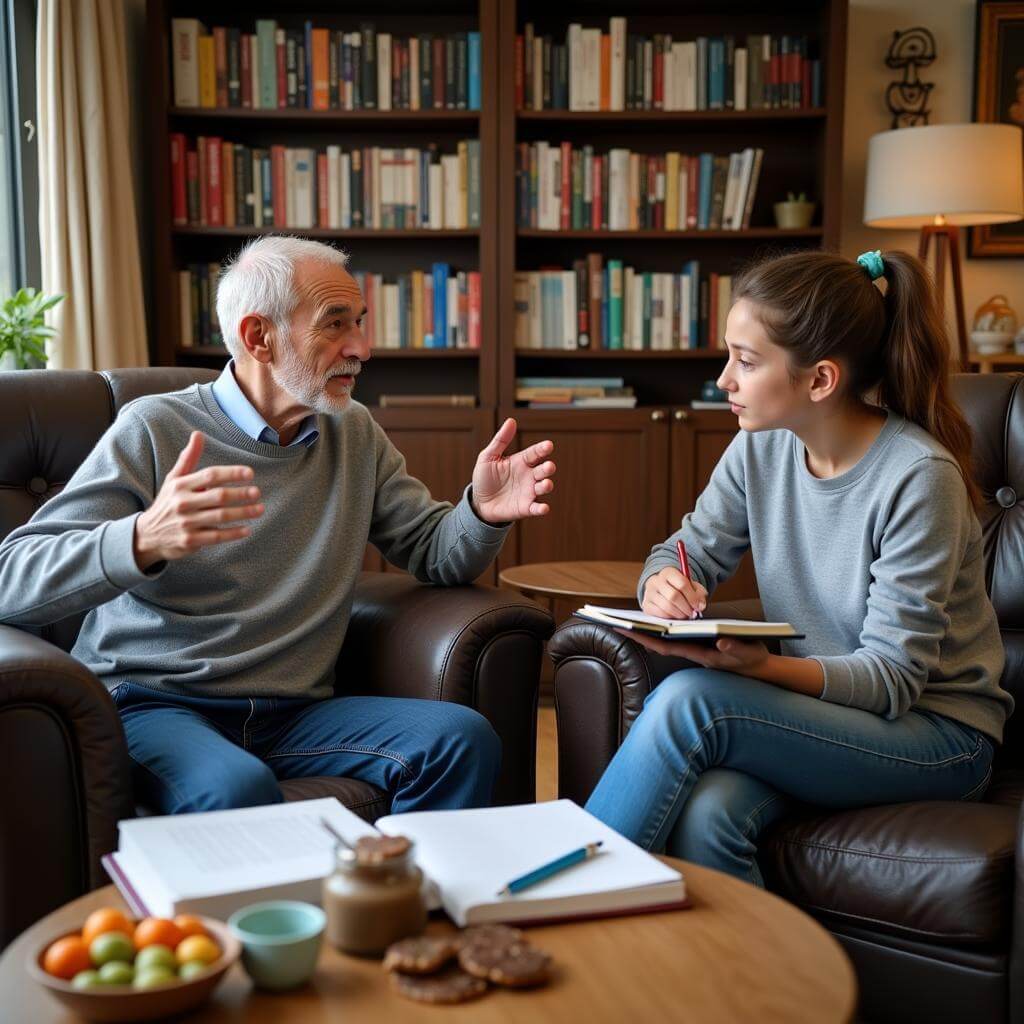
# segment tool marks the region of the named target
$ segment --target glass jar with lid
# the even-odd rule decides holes
[[[334,870],[323,881],[323,907],[327,917],[326,932],[328,940],[340,951],[367,956],[381,955],[392,942],[421,933],[426,925],[427,911],[422,889],[424,876],[413,860],[414,844],[404,836],[362,837],[354,847],[339,844],[336,849]]]

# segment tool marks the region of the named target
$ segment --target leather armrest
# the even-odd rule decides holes
[[[117,847],[117,820],[133,815],[130,763],[121,720],[105,688],[89,670],[61,649],[32,634],[10,626],[0,625],[0,795],[0,946],[33,921],[63,903],[107,882],[99,857]]]
[[[559,795],[583,804],[643,707],[646,697],[663,678],[675,671],[695,665],[687,659],[657,655],[608,627],[573,617],[559,627],[549,642],[549,653],[555,665],[554,686],[557,722]],[[730,602],[712,602],[707,608],[707,617],[763,619],[760,602],[754,599]]]
[[[536,712],[543,645],[554,625],[550,615],[538,605],[507,590],[482,586],[439,587],[422,584],[407,575],[394,573],[363,573],[357,585],[351,620],[336,668],[338,694],[369,694],[453,701],[475,708],[489,720],[503,742],[503,763],[494,802],[532,802],[535,797]]]
[[[1019,811],[1015,860],[1015,878],[1012,915],[1012,934],[1008,967],[1009,982],[1010,1020],[1024,1020],[1024,803]]]

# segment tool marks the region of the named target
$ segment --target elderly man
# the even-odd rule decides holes
[[[394,811],[486,805],[500,764],[500,741],[476,711],[450,703],[382,697],[333,697],[333,679],[366,543],[373,542],[390,562],[433,584],[455,584],[475,579],[497,555],[511,520],[546,514],[555,470],[548,440],[506,457],[516,424],[508,419],[477,459],[470,485],[457,506],[433,500],[424,485],[406,473],[404,460],[352,392],[370,350],[361,328],[365,304],[342,253],[318,242],[269,236],[250,243],[221,276],[216,309],[232,359],[216,382],[128,403],[62,492],[0,545],[0,621],[36,626],[89,610],[72,654],[105,681],[122,717],[141,799],[163,814],[280,802],[279,779],[344,774],[388,790]]]

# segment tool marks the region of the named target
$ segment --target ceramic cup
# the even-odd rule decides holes
[[[240,909],[229,917],[227,924],[242,946],[242,964],[256,986],[271,990],[284,990],[303,984],[311,978],[315,970],[326,919],[322,908],[304,902],[280,900],[257,903]]]

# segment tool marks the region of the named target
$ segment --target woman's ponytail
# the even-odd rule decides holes
[[[924,428],[950,452],[959,464],[973,507],[979,511],[983,499],[972,472],[971,431],[963,415],[951,395],[949,383],[950,351],[946,325],[937,305],[933,284],[925,267],[919,259],[905,252],[893,251],[883,253],[887,333],[882,343],[883,372],[877,392],[881,403]]]

